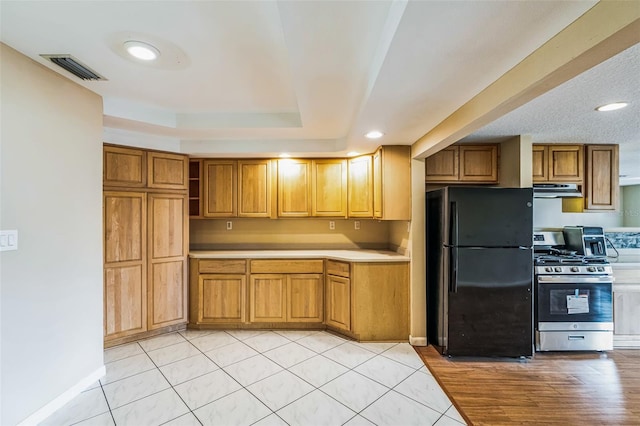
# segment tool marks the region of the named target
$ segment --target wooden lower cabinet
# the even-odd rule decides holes
[[[247,261],[243,259],[204,259],[190,258],[189,263],[189,294],[190,300],[189,323],[193,325],[220,324],[238,324],[247,322]]]
[[[105,341],[133,335],[147,330],[147,261],[146,252],[147,242],[145,237],[146,225],[146,194],[138,192],[105,191],[103,195],[104,223],[103,233],[104,249],[104,335]]]
[[[323,320],[323,274],[292,274],[287,276],[287,322],[317,322],[321,323]]]
[[[329,328],[360,341],[407,341],[409,334],[409,262],[374,262],[370,263],[315,259],[306,260],[296,259],[206,259],[190,258],[190,324],[195,328],[220,328],[224,327],[245,328]]]
[[[201,274],[198,279],[198,290],[200,305],[198,311],[198,315],[197,322],[201,324],[230,323],[246,322],[246,275],[234,274]]]
[[[251,274],[250,279],[250,322],[323,322],[323,313],[322,274]]]
[[[327,275],[326,282],[326,324],[339,329],[347,331],[351,330],[351,316],[350,312],[351,302],[351,290],[350,279],[341,276]]]
[[[362,341],[407,341],[409,334],[409,264],[405,262],[381,263],[369,263],[353,262],[351,270],[351,332],[356,339]]]
[[[252,274],[250,277],[250,322],[282,322],[286,321],[286,276],[279,274]]]
[[[188,211],[188,196],[180,193],[148,193],[148,200],[148,326],[150,330],[187,322],[187,269],[188,233],[187,225]]]
[[[183,259],[159,262],[157,261],[152,263],[149,269],[148,308],[148,328],[151,330],[176,324],[186,322],[187,316],[187,299],[185,282],[186,278],[185,262]]]
[[[127,266],[106,267],[104,271],[104,332],[105,340],[119,338],[143,332],[147,330],[145,269],[140,263]]]

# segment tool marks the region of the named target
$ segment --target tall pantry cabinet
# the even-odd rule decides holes
[[[104,145],[103,211],[104,267],[104,333],[105,347],[150,334],[155,330],[186,324],[187,318],[188,194],[188,157],[183,155]]]

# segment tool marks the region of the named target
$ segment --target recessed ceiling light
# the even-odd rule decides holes
[[[625,107],[628,106],[628,102],[615,102],[617,103],[612,103],[597,107],[596,110],[599,111],[611,111],[620,109]]]
[[[152,45],[139,41],[135,41],[132,40],[124,42],[124,46],[128,53],[132,56],[138,59],[146,61],[151,61],[156,59],[160,55],[160,51]]]
[[[278,156],[281,158],[288,158],[292,157],[290,155],[286,153],[283,153]]]
[[[370,139],[376,139],[380,138],[385,134],[380,131],[376,130],[372,130],[365,134],[365,138],[366,137]]]

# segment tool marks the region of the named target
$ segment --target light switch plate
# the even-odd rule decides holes
[[[0,230],[0,251],[9,251],[18,249],[18,230]]]
[[[356,220],[355,222],[354,220],[354,228],[355,230],[359,230],[360,228],[360,221]]]

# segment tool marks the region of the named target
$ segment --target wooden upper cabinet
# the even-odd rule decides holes
[[[373,154],[373,206],[374,218],[384,220],[411,220],[411,167],[410,146],[406,145],[382,146]]]
[[[497,144],[461,144],[448,147],[432,155],[426,159],[425,170],[425,182],[430,183],[477,183],[490,184],[498,182],[499,168],[498,162],[499,156],[499,149]]]
[[[238,217],[270,217],[272,212],[271,196],[272,192],[271,177],[271,160],[265,159],[261,160],[238,160]]]
[[[307,217],[311,215],[311,161],[302,159],[284,159],[278,161],[278,217]]]
[[[618,145],[586,145],[586,168],[587,172],[585,185],[586,189],[585,209],[589,210],[617,210],[619,203],[619,150]]]
[[[232,217],[237,216],[237,161],[233,160],[203,160],[203,167],[204,188],[203,213],[203,217]]]
[[[426,174],[426,182],[457,182],[459,179],[459,151],[458,146],[450,146],[428,157],[427,157],[425,166]]]
[[[584,154],[584,149],[583,145],[548,145],[549,169],[548,178],[550,182],[562,182],[581,183],[583,180]]]
[[[146,152],[142,150],[129,148],[118,147],[105,145],[103,148],[103,182],[104,186],[132,187],[137,188],[146,186]]]
[[[186,155],[149,151],[147,154],[147,169],[148,173],[147,184],[149,188],[176,189],[183,190],[188,188],[189,178],[189,160]]]
[[[493,183],[498,181],[498,145],[465,145],[463,144],[459,146],[459,167],[460,181],[465,182],[480,182],[485,183],[489,182]]]
[[[320,159],[312,161],[312,215],[318,217],[347,217],[347,161],[344,159]]]
[[[363,155],[349,160],[348,167],[348,216],[352,217],[373,218],[373,162],[372,155]]]
[[[546,145],[532,145],[532,170],[533,182],[547,182],[549,175],[549,152]]]

